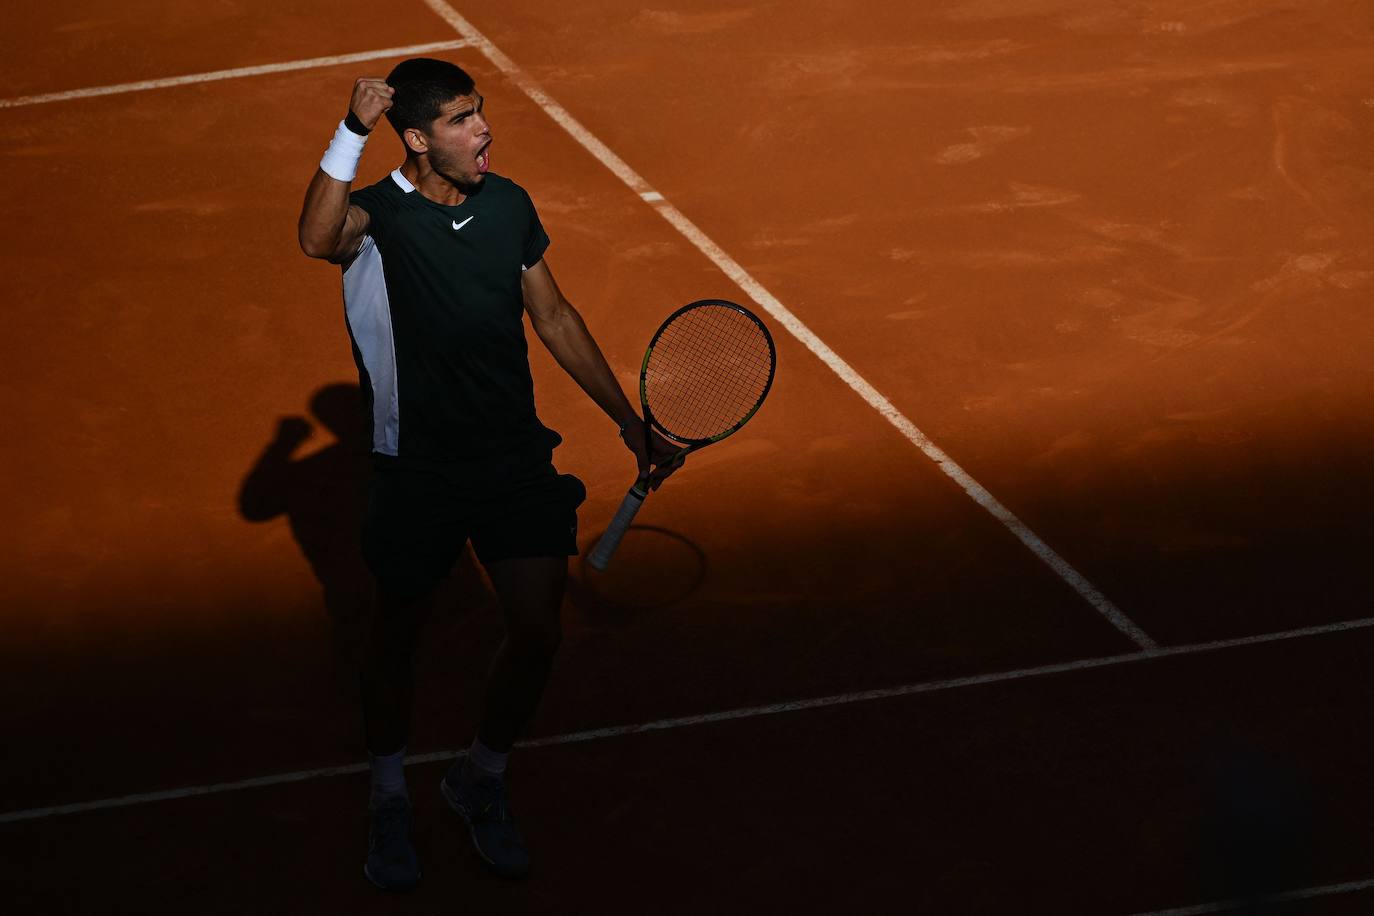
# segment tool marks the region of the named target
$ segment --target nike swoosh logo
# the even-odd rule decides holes
[[[452,222],[452,226],[454,230],[459,230],[474,218],[474,216],[470,216],[459,224],[456,220]]]

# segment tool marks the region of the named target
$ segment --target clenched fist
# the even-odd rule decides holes
[[[350,103],[350,109],[362,124],[369,130],[373,129],[382,116],[392,105],[395,90],[382,79],[366,78],[359,78],[355,83]]]

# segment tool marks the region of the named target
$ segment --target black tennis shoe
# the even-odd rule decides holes
[[[479,855],[492,871],[504,877],[521,878],[529,872],[530,858],[523,839],[516,829],[508,805],[504,783],[500,780],[485,781],[476,779],[472,774],[465,758],[459,758],[441,781],[440,789],[446,801],[467,823],[473,843]]]
[[[365,875],[375,885],[388,891],[410,891],[417,885],[420,877],[420,870],[415,850],[411,840],[412,814],[410,803],[404,796],[393,796],[369,812],[369,849],[364,868]]]

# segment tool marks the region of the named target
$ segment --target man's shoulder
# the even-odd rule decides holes
[[[482,193],[490,192],[493,198],[502,199],[509,197],[528,198],[528,192],[520,185],[513,180],[505,176],[490,172],[485,175],[486,187]]]
[[[350,192],[350,197],[362,197],[371,199],[390,198],[398,198],[403,197],[405,192],[396,182],[393,173],[388,173],[371,185],[355,189]]]

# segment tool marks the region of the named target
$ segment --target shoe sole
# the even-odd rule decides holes
[[[472,820],[448,785],[446,779],[441,779],[440,788],[441,794],[451,809],[461,817],[467,826],[474,849],[489,869],[499,876],[511,879],[517,879],[525,877],[528,873],[528,869],[521,871],[504,868],[489,858],[482,850],[477,840]]]

